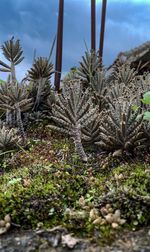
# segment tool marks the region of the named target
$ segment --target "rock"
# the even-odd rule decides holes
[[[114,221],[113,215],[114,214],[110,213],[109,214],[105,216],[106,221],[110,224]]]
[[[0,235],[1,235],[7,232],[7,231],[6,227],[1,227],[0,230]]]
[[[44,243],[39,246],[39,252],[41,252],[45,251],[46,252],[46,249],[48,251],[49,249],[49,245],[47,241],[44,242]]]
[[[95,225],[97,225],[101,224],[102,220],[102,219],[103,218],[99,217],[93,221],[94,226]]]
[[[100,210],[103,216],[108,214],[108,209],[104,207],[103,206]]]
[[[121,214],[120,210],[116,210],[114,214],[113,213],[113,218],[114,222],[115,222],[119,223]]]
[[[131,231],[123,233],[118,232],[118,235],[115,240],[111,245],[105,244],[105,246],[96,246],[92,244],[90,240],[83,240],[73,237],[67,233],[65,235],[63,228],[62,229],[62,234],[58,227],[53,229],[53,234],[50,230],[41,230],[38,234],[33,230],[27,230],[27,231],[19,229],[20,230],[13,230],[10,232],[5,234],[0,237],[0,252],[29,252],[33,251],[46,252],[68,252],[66,251],[78,252],[127,252],[125,251],[131,252],[135,251],[136,252],[150,252],[150,237],[148,233],[150,229],[150,227],[145,227],[138,231],[132,232]],[[75,246],[72,248],[70,248],[65,245],[62,248],[62,239],[56,248],[54,248],[49,244],[48,239],[49,236],[56,236],[55,230],[59,230],[60,234],[65,237],[65,241],[69,239],[71,246]],[[67,232],[66,228],[65,232]]]
[[[79,199],[79,205],[82,207],[86,206],[85,205],[85,200],[83,196],[82,195]]]
[[[10,223],[11,221],[10,215],[8,214],[4,217],[4,221],[7,223]]]
[[[106,208],[107,210],[111,208],[111,205],[110,204],[106,204]]]
[[[79,241],[79,240],[73,237],[69,234],[65,235],[62,235],[62,245],[67,247],[71,249],[74,248]]]
[[[119,222],[120,226],[121,225],[125,224],[126,220],[124,219],[120,219]]]
[[[90,221],[93,221],[99,217],[99,214],[97,209],[95,208],[91,209],[91,210],[89,214],[89,217]]]
[[[108,213],[113,213],[113,208],[109,207],[111,208],[108,208]]]
[[[116,150],[113,154],[112,156],[115,157],[121,157],[123,152],[122,153],[122,149],[118,149],[120,150]]]
[[[36,248],[31,246],[29,246],[26,251],[27,252],[35,252],[36,250]]]
[[[118,223],[114,223],[116,222],[112,223],[112,228],[114,229],[118,229],[119,227]]]
[[[5,227],[5,221],[4,220],[0,220],[0,228],[3,227]]]

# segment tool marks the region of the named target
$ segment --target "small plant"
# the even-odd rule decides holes
[[[146,92],[143,96],[143,99],[141,99],[142,103],[146,105],[150,105],[150,91]],[[143,119],[149,121],[150,121],[150,112],[149,111],[145,111],[147,112],[144,112],[144,116]]]
[[[17,144],[19,144],[21,139],[19,137],[17,134],[17,130],[12,128],[13,129],[9,129],[4,126],[1,128],[0,129],[0,151],[2,152],[10,150],[12,150],[17,147]]]
[[[80,79],[81,78],[83,81],[84,84],[85,82],[85,87],[88,87],[91,82],[91,80],[95,75],[98,70],[101,66],[101,61],[98,55],[94,51],[90,52],[86,51],[88,52],[85,52],[85,56],[82,57],[82,62],[80,62],[80,66],[77,72]]]
[[[94,108],[87,89],[84,93],[83,91],[80,82],[76,82],[68,85],[64,85],[61,96],[59,93],[57,96],[56,104],[54,105],[52,110],[53,116],[51,117],[54,121],[56,124],[56,126],[51,125],[49,126],[50,128],[71,136],[71,138],[73,138],[76,150],[80,157],[83,161],[87,161],[87,157],[84,151],[81,140],[82,138],[82,128],[83,128],[89,125],[97,115],[96,111],[97,109],[96,107]]]
[[[10,126],[17,126],[24,142],[25,139],[25,135],[24,128],[22,120],[21,113],[30,109],[32,105],[32,99],[30,98],[28,98],[28,93],[26,89],[23,85],[17,83],[17,82],[13,84],[15,85],[8,85],[8,83],[6,83],[2,85],[2,89],[0,91],[0,106],[1,110],[6,111],[6,124]]]
[[[143,118],[142,117],[138,118],[139,113],[138,109],[137,111],[133,113],[131,104],[127,102],[124,102],[120,103],[118,102],[113,106],[110,105],[110,110],[102,123],[100,127],[100,131],[101,141],[97,142],[96,144],[97,144],[103,149],[111,151],[115,151],[113,155],[115,156],[118,155],[122,155],[124,150],[126,151],[130,151],[136,148],[141,146],[145,140],[143,136],[142,125]]]
[[[101,118],[103,117],[103,113],[101,112],[99,115],[98,113],[96,118],[93,118],[92,122],[87,126],[85,127],[83,127],[82,132],[82,138],[85,143],[92,144],[101,140],[100,134],[100,130]]]
[[[14,83],[17,81],[16,78],[15,66],[19,64],[25,58],[22,55],[23,52],[21,47],[20,45],[20,41],[18,40],[14,41],[14,37],[11,38],[11,39],[5,42],[4,43],[2,46],[2,50],[5,57],[10,63],[10,66],[1,61],[0,60],[0,65],[4,68],[0,68],[0,71],[6,72],[10,72],[11,74],[11,82]]]
[[[131,68],[130,64],[127,64],[125,63],[121,65],[120,64],[116,65],[116,69],[114,71],[112,75],[113,75],[114,80],[118,82],[119,83],[123,83],[127,86],[134,82],[135,80],[136,73],[135,69]]]
[[[69,81],[70,81],[74,79],[78,79],[79,78],[77,72],[77,68],[76,67],[72,67],[68,73],[67,73],[63,79],[63,81],[66,81],[64,82]]]
[[[107,100],[108,93],[109,87],[108,89],[108,84],[106,78],[106,71],[103,69],[99,70],[98,69],[96,73],[91,79],[91,83],[90,83],[92,91],[93,98],[93,102],[99,107],[99,111],[101,111],[108,107],[108,98]]]
[[[31,97],[33,97],[34,103],[33,110],[37,111],[38,110],[41,103],[47,99],[51,92],[50,81],[51,76],[53,73],[53,66],[51,62],[50,64],[47,58],[38,57],[34,62],[32,67],[28,72],[28,78],[31,82],[32,80],[31,89]]]

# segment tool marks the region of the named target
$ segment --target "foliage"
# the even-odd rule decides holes
[[[126,85],[127,86],[128,86],[135,81],[136,75],[136,71],[132,68],[131,67],[129,64],[123,63],[125,64],[120,65],[122,64],[116,64],[113,74],[113,80],[116,81],[118,82],[116,83],[122,83]]]
[[[23,52],[21,47],[20,45],[20,41],[18,40],[17,39],[14,43],[14,37],[11,38],[11,39],[5,42],[4,43],[2,46],[2,50],[5,57],[10,63],[11,64],[10,66],[1,61],[0,60],[0,64],[3,68],[0,69],[0,71],[9,72],[11,72],[11,80],[12,82],[16,82],[16,79],[15,66],[19,64],[25,58],[22,55]]]
[[[0,97],[0,106],[1,110],[6,111],[6,124],[14,127],[15,126],[17,125],[18,128],[22,137],[23,141],[25,140],[25,134],[22,120],[21,113],[30,109],[32,105],[32,99],[30,98],[28,98],[28,93],[26,89],[23,85],[20,84],[20,86],[17,82],[13,85],[9,85],[6,83],[5,82],[2,86],[1,84]]]
[[[12,128],[13,129],[9,129],[4,126],[3,125],[0,129],[0,152],[4,152],[10,150],[12,150],[18,146],[16,145],[20,143],[20,139],[18,135],[17,134],[17,130]]]
[[[10,66],[6,65],[4,62],[0,61],[0,64],[3,68],[0,69],[2,71],[10,72],[10,74],[7,81],[2,83],[0,87],[0,109],[5,112],[5,117],[2,113],[2,120],[6,122],[9,127],[15,127],[17,126],[22,137],[23,142],[25,142],[26,138],[24,127],[25,117],[27,120],[26,111],[30,114],[35,111],[36,113],[40,110],[45,109],[44,106],[48,108],[46,112],[49,115],[51,111],[53,101],[50,83],[50,78],[53,73],[53,66],[50,62],[51,52],[49,59],[40,57],[34,60],[32,68],[28,72],[28,76],[21,81],[21,83],[17,83],[15,66],[22,62],[24,58],[22,55],[23,53],[19,40],[14,41],[13,36],[11,39],[5,42],[2,46],[2,50],[5,57],[10,63]],[[30,81],[28,84],[28,79]]]
[[[79,77],[80,78],[82,79],[84,84],[85,84],[85,87],[88,87],[91,82],[91,80],[95,75],[98,70],[101,66],[101,61],[98,55],[94,51],[90,52],[86,51],[85,54],[86,55],[82,57],[82,62],[80,62],[80,66],[77,72]]]
[[[32,68],[28,71],[28,79],[32,81],[31,85],[31,89],[30,96],[33,98],[34,102],[33,110],[38,111],[41,105],[50,94],[51,93],[50,80],[51,76],[53,73],[53,66],[51,62],[50,64],[47,58],[38,57],[33,63],[33,64]]]
[[[107,115],[103,121],[100,127],[100,131],[101,141],[97,142],[96,144],[97,144],[102,148],[107,150],[116,151],[118,151],[113,154],[116,155],[122,155],[122,151],[127,150],[125,151],[130,151],[134,149],[135,148],[139,148],[145,140],[143,137],[142,126],[142,116],[137,120],[138,115],[139,113],[137,109],[137,111],[133,113],[132,108],[130,103],[125,102],[119,103],[119,102],[114,104],[114,106],[110,106],[110,109]]]
[[[6,81],[0,79],[0,84],[2,84]]]
[[[108,91],[109,88],[108,85],[106,78],[106,71],[103,69],[100,70],[99,69],[91,79],[91,83],[90,83],[92,91],[93,97],[93,102],[99,107],[99,111],[101,111],[108,107],[108,97],[107,99]]]
[[[57,225],[63,225],[71,231],[83,236],[93,237],[98,234],[108,239],[124,227],[132,227],[147,225],[150,221],[149,209],[150,205],[150,175],[149,166],[143,163],[149,163],[150,158],[148,144],[150,140],[149,107],[150,102],[149,75],[137,76],[135,71],[128,65],[116,65],[113,74],[111,81],[108,77],[108,72],[102,67],[98,55],[93,52],[86,52],[78,69],[72,69],[63,83],[61,93],[56,93],[51,86],[51,78],[53,71],[53,66],[49,59],[41,57],[34,59],[33,65],[24,79],[19,84],[16,79],[15,66],[23,60],[22,51],[19,40],[14,42],[13,38],[2,45],[3,54],[10,63],[9,66],[0,60],[1,70],[10,72],[8,80],[0,84],[0,108],[3,112],[1,116],[0,139],[0,156],[3,157],[0,169],[0,219],[3,220],[8,213],[11,217],[12,223],[20,225],[25,228],[36,228],[41,221],[44,227],[53,227]],[[23,149],[20,145],[21,140],[20,135],[27,143]],[[136,164],[139,158],[142,164]],[[21,150],[12,154],[13,150]]]
[[[142,103],[148,105],[150,105],[150,91],[146,92],[143,96],[143,99],[141,99]],[[144,112],[144,116],[143,119],[147,121],[150,121],[150,112],[149,111],[145,111],[147,112]]]
[[[135,228],[140,225],[143,225],[143,223],[148,224],[150,220],[150,216],[147,210],[150,205],[150,190],[149,192],[150,184],[150,179],[149,166],[145,164],[142,168],[139,164],[131,166],[127,165],[127,166],[123,165],[117,168],[112,172],[113,176],[106,183],[107,189],[108,187],[108,192],[99,197],[99,204],[102,206],[106,204],[113,204],[117,209],[121,209],[123,216],[127,221],[127,224]]]
[[[96,112],[96,108],[94,108],[90,97],[87,89],[83,94],[82,88],[80,82],[76,82],[69,85],[64,85],[63,90],[61,95],[57,94],[57,99],[52,111],[53,115],[51,118],[57,123],[56,126],[49,126],[50,128],[66,134],[71,136],[73,138],[76,150],[79,155],[83,161],[87,161],[87,157],[84,151],[81,141],[81,134],[82,128],[88,126],[97,115]]]
[[[51,76],[53,72],[52,69],[53,71],[53,65],[50,63],[49,62],[47,58],[44,58],[40,57],[36,59],[33,63],[32,69],[28,70],[29,75],[29,79],[32,80],[38,80],[42,78],[42,79],[45,78],[50,79]]]
[[[78,76],[78,72],[76,67],[72,67],[70,70],[63,79],[64,82],[69,81],[80,78]]]
[[[85,127],[83,127],[82,132],[82,138],[85,143],[92,144],[101,140],[100,133],[100,126],[103,115],[102,111],[101,113],[97,113],[97,117],[93,119],[89,125]]]

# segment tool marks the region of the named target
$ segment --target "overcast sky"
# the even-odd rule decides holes
[[[16,39],[19,38],[23,48],[25,59],[17,68],[17,73],[19,80],[23,77],[27,69],[31,67],[34,49],[36,48],[37,52],[37,56],[48,56],[51,45],[57,30],[58,4],[58,0],[0,0],[0,44],[9,39],[14,35]],[[107,0],[107,9],[104,54],[104,64],[107,65],[111,64],[119,52],[128,50],[145,42],[150,40],[150,0]],[[62,70],[64,75],[73,66],[77,65],[85,51],[84,39],[85,40],[90,49],[90,0],[65,0],[64,31],[63,56],[63,65]],[[97,49],[99,42],[101,8],[101,0],[97,0]],[[6,75],[0,73],[0,78],[6,79]],[[0,51],[0,59],[4,60],[2,53]]]

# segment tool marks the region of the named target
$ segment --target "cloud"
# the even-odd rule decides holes
[[[47,56],[49,53],[50,47],[57,31],[58,5],[58,0],[0,0],[0,7],[1,11],[0,20],[0,44],[1,44],[13,35],[20,39],[24,52],[25,60],[17,67],[19,78],[21,78],[32,63],[34,49],[36,48],[38,56]],[[150,8],[146,7],[150,4],[150,0],[126,0],[122,1],[118,0],[109,0],[107,3],[107,10],[106,27],[104,49],[104,64],[108,65],[112,63],[115,58],[120,51],[128,50],[150,39],[149,38]],[[85,51],[84,38],[89,48],[90,48],[90,0],[65,0],[64,30],[63,53],[63,72],[67,72],[72,66],[77,65]],[[100,23],[101,13],[101,1],[97,0],[97,50],[99,46]],[[53,51],[53,61],[54,63],[55,50]],[[0,73],[1,78],[5,75]]]

